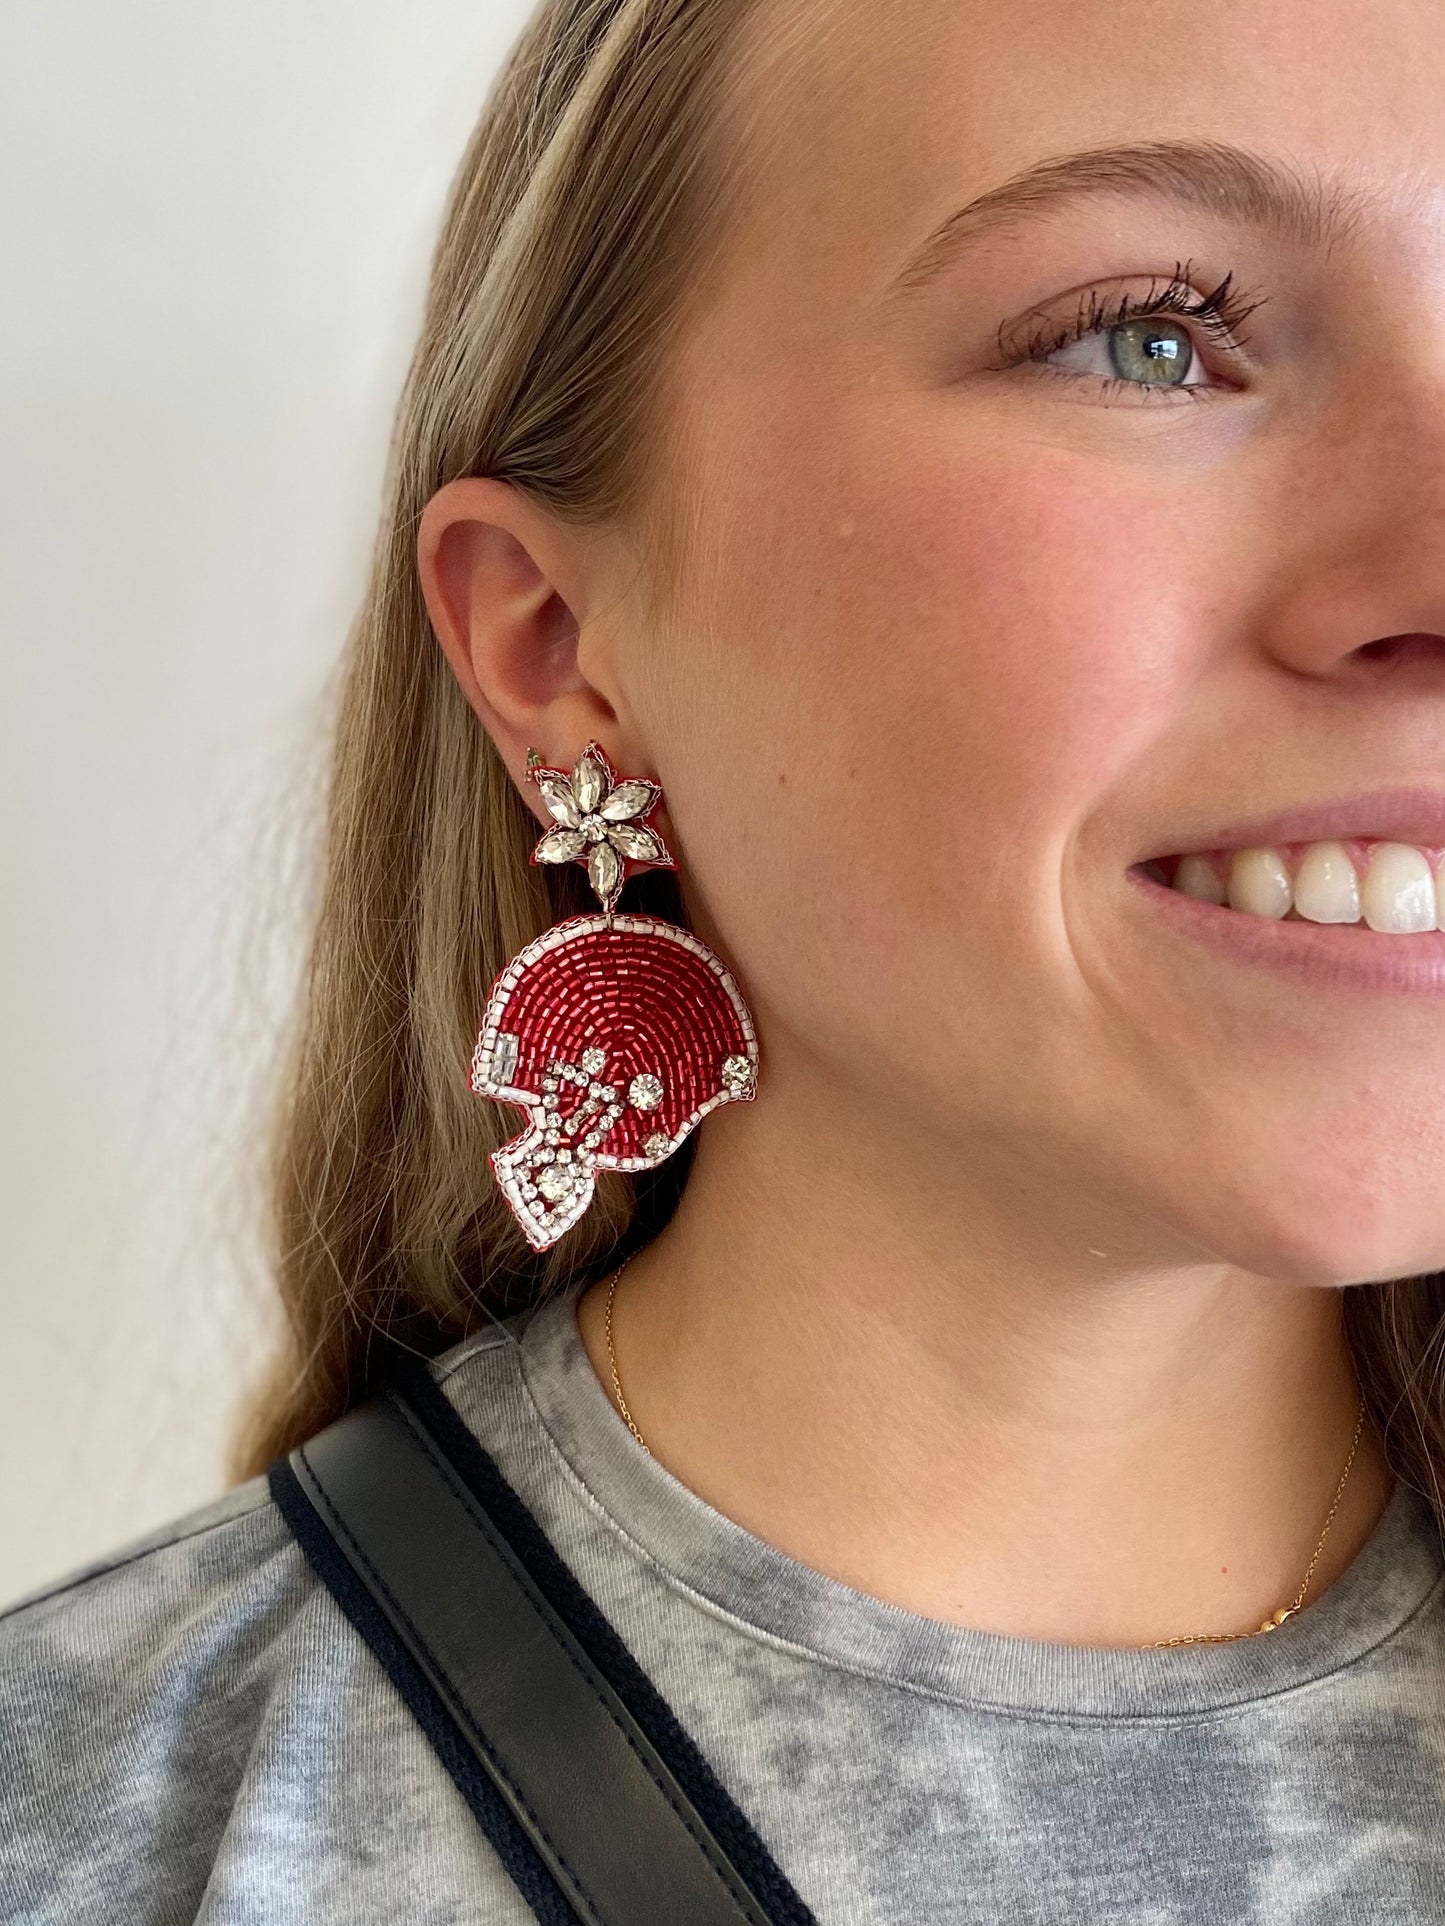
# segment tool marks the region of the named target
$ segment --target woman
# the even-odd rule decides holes
[[[1254,3],[1226,17],[1191,0],[1015,8],[927,0],[547,0],[495,89],[457,181],[398,429],[383,532],[338,722],[324,897],[276,1163],[278,1267],[291,1338],[243,1422],[228,1495],[13,1609],[4,1623],[5,1920],[524,1921],[539,1916],[288,1529],[263,1472],[375,1390],[389,1349],[411,1349],[665,1701],[778,1874],[779,1916],[862,1923],[1427,1921],[1445,1916],[1441,1553],[1445,907],[1445,122],[1445,37],[1428,6]],[[757,1029],[757,1081],[645,1169],[599,1169],[586,1209],[550,1240],[493,1178],[519,1112],[468,1086],[467,1066],[497,973],[557,920],[598,910],[580,860],[528,861],[555,816],[537,770],[569,771],[595,741],[615,778],[661,784],[646,820],[670,855],[627,867],[622,907],[689,928],[726,967]]]

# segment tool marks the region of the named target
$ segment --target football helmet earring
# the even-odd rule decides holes
[[[548,929],[505,965],[492,986],[471,1066],[471,1090],[524,1111],[527,1127],[489,1156],[496,1180],[533,1250],[544,1251],[579,1220],[593,1199],[597,1168],[636,1171],[658,1166],[680,1146],[703,1116],[721,1104],[754,1097],[758,1075],[758,1047],[752,1018],[733,976],[713,951],[690,932],[653,916],[615,913],[615,905],[632,866],[677,867],[657,831],[647,821],[663,794],[649,777],[617,778],[600,744],[591,740],[570,772],[547,766],[529,749],[527,769],[554,820],[531,852],[530,863],[584,863],[603,912],[565,919]]]

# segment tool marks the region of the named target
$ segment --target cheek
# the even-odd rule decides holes
[[[986,996],[1000,1019],[993,1041],[1063,1016],[1077,982],[1062,917],[1061,876],[1073,838],[1160,723],[1178,678],[1179,598],[1161,592],[1159,555],[1181,551],[1155,524],[1155,551],[1131,534],[1141,503],[1058,450],[981,439],[899,420],[896,403],[888,420],[779,437],[747,467],[724,460],[711,471],[747,482],[709,501],[709,545],[668,728],[678,750],[669,803],[720,934],[780,1001],[814,1029],[831,1019],[855,1041],[879,1012],[891,1027],[903,1010],[936,1040],[939,1010]]]
[[[1181,666],[1178,602],[1161,579],[1165,556],[1183,551],[1155,523],[1153,544],[1138,537],[1148,512],[1135,489],[1060,451],[993,441],[933,450],[923,435],[888,444],[909,449],[911,459],[885,467],[883,448],[857,467],[837,520],[853,529],[846,539],[823,542],[809,564],[836,583],[831,612],[843,683],[869,688],[868,702],[847,704],[846,724],[898,766],[922,767],[925,789],[899,795],[951,834],[1044,850],[1086,813],[1158,724]]]

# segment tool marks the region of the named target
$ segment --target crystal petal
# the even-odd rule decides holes
[[[589,814],[595,810],[608,789],[609,779],[607,768],[598,755],[589,746],[572,770],[571,787],[576,805],[582,814]]]
[[[628,779],[612,790],[600,807],[599,813],[609,822],[620,822],[643,814],[659,791],[659,785],[645,779]]]
[[[574,829],[580,825],[581,814],[567,778],[554,776],[538,779],[537,786],[551,814],[557,822]]]
[[[544,834],[537,844],[534,853],[536,861],[554,863],[572,860],[581,855],[587,846],[586,838],[576,829],[560,826]]]
[[[604,840],[591,846],[588,856],[588,872],[594,889],[605,908],[611,908],[623,880],[622,863],[609,841]]]
[[[609,825],[606,832],[608,839],[619,852],[635,860],[657,863],[664,860],[667,853],[661,839],[655,831],[640,823],[624,822]]]

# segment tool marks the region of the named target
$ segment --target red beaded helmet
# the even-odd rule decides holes
[[[613,913],[629,862],[672,862],[656,832],[642,824],[662,794],[656,784],[638,779],[618,785],[599,746],[591,742],[572,774],[539,766],[530,770],[565,836],[551,829],[534,850],[533,861],[585,861],[605,913],[571,918],[547,930],[509,962],[494,982],[472,1063],[469,1087],[478,1093],[522,1108],[528,1128],[490,1155],[496,1179],[533,1249],[544,1250],[577,1221],[593,1199],[597,1167],[634,1171],[656,1166],[675,1151],[703,1116],[725,1102],[754,1097],[759,1054],[751,1016],[731,973],[710,948],[689,931],[654,917]]]

